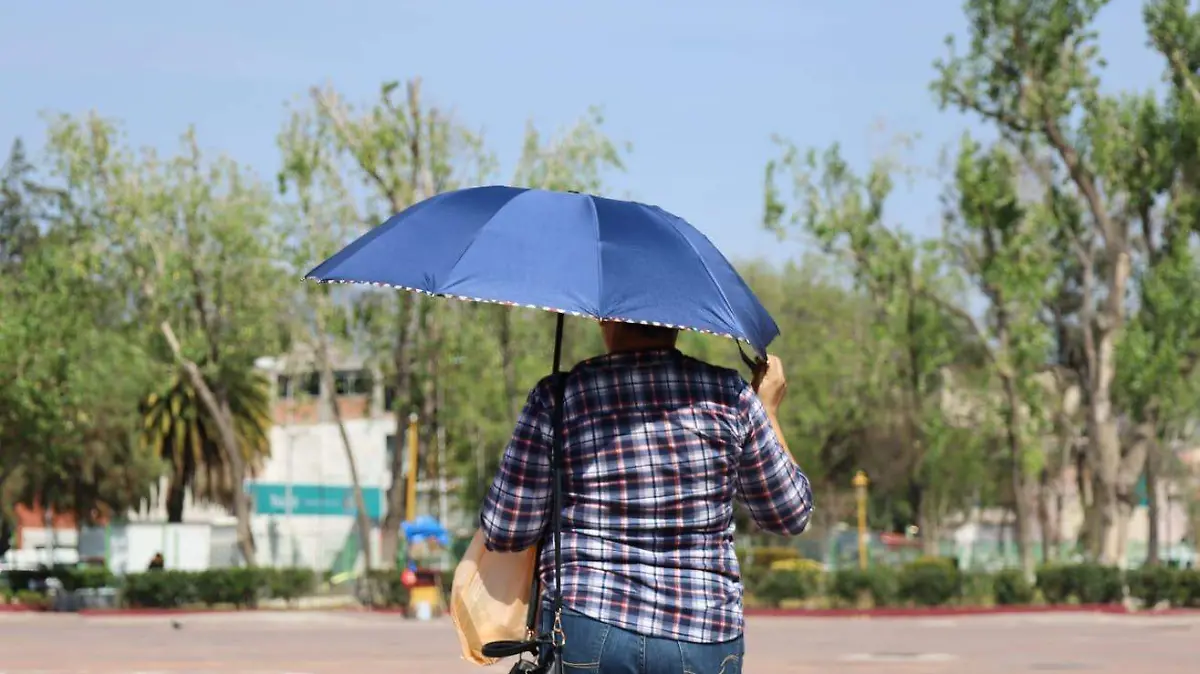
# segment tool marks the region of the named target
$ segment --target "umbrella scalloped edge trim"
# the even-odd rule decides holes
[[[729,333],[724,333],[711,330],[660,322],[639,320],[616,317],[600,317],[582,312],[570,311],[552,307],[444,293],[436,293],[417,288],[380,282],[366,282],[335,279],[323,280],[309,277],[304,280],[312,280],[322,285],[355,285],[400,290],[431,297],[451,299],[475,303],[491,304],[515,308],[524,308],[543,311],[599,321],[608,321],[667,328],[726,338],[749,344],[747,340]]]

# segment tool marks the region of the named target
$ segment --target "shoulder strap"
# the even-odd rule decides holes
[[[567,373],[555,373],[553,384],[554,401],[551,415],[553,434],[551,454],[552,485],[551,528],[554,544],[554,585],[553,600],[554,622],[551,640],[561,646],[562,632],[561,627],[562,593],[561,583],[562,563],[561,543],[562,525],[561,518],[564,505],[563,489],[564,485],[565,443],[563,424],[564,420],[565,394]]]

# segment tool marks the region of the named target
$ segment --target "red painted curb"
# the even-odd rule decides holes
[[[46,610],[41,607],[36,607],[19,604],[5,604],[0,606],[0,613],[42,612]]]
[[[362,609],[348,607],[346,608],[324,608],[318,609],[284,608],[182,608],[175,609],[167,608],[124,608],[102,609],[81,609],[75,613],[87,617],[132,616],[162,616],[212,614],[243,613],[291,613],[309,611],[353,611]]]
[[[745,609],[745,616],[765,617],[860,618],[894,618],[1032,614],[1059,613],[1090,613],[1132,615],[1151,617],[1169,615],[1200,615],[1200,609],[1177,608],[1154,611],[1133,611],[1120,604],[1108,605],[1001,606],[995,607],[973,607],[969,606],[949,607],[856,609]]]
[[[1200,617],[1200,609],[1176,608],[1153,611],[1133,611],[1120,604],[1110,605],[1071,605],[974,607],[968,606],[916,608],[842,609],[744,609],[747,617],[834,618],[899,618],[1039,614],[1055,613],[1062,614],[1101,614],[1151,617],[1188,615]],[[333,607],[306,609],[269,608],[257,609],[212,608],[159,609],[149,608],[83,609],[77,614],[86,617],[147,617],[258,612],[275,613],[286,613],[310,611],[325,612],[363,612],[390,615],[406,615],[406,610],[397,608]],[[43,609],[18,605],[0,606],[0,612],[39,612]]]

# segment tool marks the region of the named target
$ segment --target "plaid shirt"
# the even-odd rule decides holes
[[[564,410],[565,466],[562,521],[563,605],[590,617],[643,635],[700,643],[719,643],[737,638],[743,631],[742,586],[733,541],[733,504],[735,497],[745,503],[759,527],[777,534],[797,534],[805,530],[812,508],[810,483],[779,442],[760,399],[736,371],[718,368],[671,351],[610,354],[582,363],[568,376]],[[547,378],[531,391],[479,518],[489,551],[524,550],[547,538],[539,566],[547,594],[553,587],[553,547],[548,510],[551,502],[552,384]]]

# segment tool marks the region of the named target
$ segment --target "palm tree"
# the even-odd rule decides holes
[[[182,522],[185,493],[190,492],[195,501],[232,508],[234,491],[243,487],[233,483],[227,461],[216,439],[217,427],[187,376],[177,370],[164,388],[147,396],[142,403],[142,441],[170,467],[166,498],[168,523]],[[224,368],[214,374],[204,367],[206,381],[211,388],[226,392],[240,448],[250,477],[256,474],[270,454],[268,431],[271,425],[270,381],[253,368]]]

